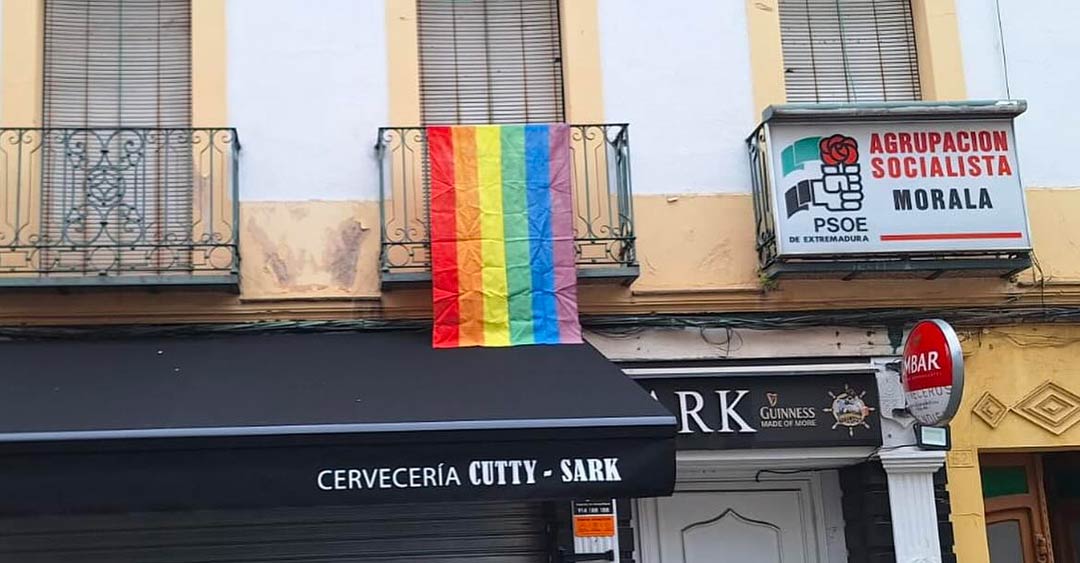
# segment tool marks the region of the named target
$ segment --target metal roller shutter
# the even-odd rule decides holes
[[[57,248],[42,253],[43,269],[92,274],[185,269],[191,262],[190,244],[194,202],[193,147],[207,141],[191,129],[191,0],[45,0],[43,92],[44,158],[42,185],[42,231]]]
[[[559,7],[557,0],[418,0],[421,105],[424,124],[450,124],[562,122],[564,114]]]
[[[780,0],[779,8],[787,97],[787,102],[853,102],[908,101],[919,100],[921,95],[912,11],[909,0]]]
[[[548,539],[542,503],[455,503],[451,504],[381,505],[336,508],[174,513],[148,513],[132,515],[39,517],[0,521],[0,560],[24,563],[261,563],[276,561],[295,563],[388,563],[392,562],[459,563],[547,563]]]

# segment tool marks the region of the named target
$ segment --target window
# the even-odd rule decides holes
[[[418,0],[421,105],[424,124],[454,124],[560,122],[564,120],[564,111],[558,0]]]
[[[780,0],[779,7],[787,102],[858,102],[913,101],[921,98],[913,21],[910,0]]]
[[[191,120],[191,15],[190,0],[46,0],[44,86],[44,123],[50,127],[189,127]]]
[[[190,268],[194,194],[192,146],[201,140],[191,129],[191,0],[45,0],[43,110],[44,121],[41,229],[50,246],[42,252],[42,270],[90,274],[173,270]]]

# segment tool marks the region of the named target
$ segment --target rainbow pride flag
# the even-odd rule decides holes
[[[436,348],[568,343],[582,342],[577,308],[575,255],[570,181],[569,128],[566,124],[532,125],[437,126],[427,128],[431,185],[430,224],[434,319],[433,344]]]

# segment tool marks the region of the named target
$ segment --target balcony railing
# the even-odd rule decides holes
[[[169,129],[157,128],[64,129],[56,128],[0,128],[0,286],[157,285],[236,286],[238,278],[238,154],[241,147],[235,130],[224,128]]]
[[[636,278],[639,270],[636,258],[631,192],[629,137],[627,124],[570,125],[571,176],[576,254],[579,278],[616,280],[626,284]],[[430,188],[425,129],[420,127],[385,127],[379,129],[376,150],[380,165],[380,184],[382,232],[381,239],[381,273],[383,284],[426,282],[430,280],[431,265],[430,256],[429,219]]]

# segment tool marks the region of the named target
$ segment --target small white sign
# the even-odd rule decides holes
[[[866,254],[960,251],[1017,251],[1031,249],[1022,183],[1020,179],[1012,120],[1006,119],[910,122],[768,123],[767,130],[773,210],[779,255]]]

